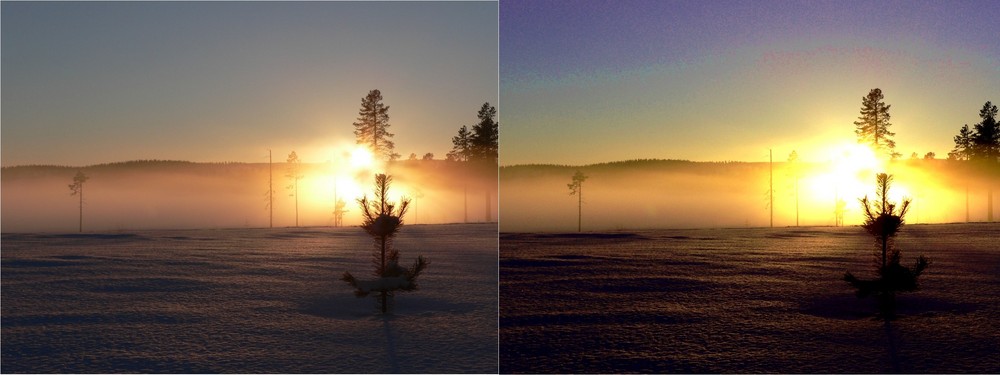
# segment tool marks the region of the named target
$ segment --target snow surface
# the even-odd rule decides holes
[[[2,234],[2,353],[1,372],[173,372],[196,373],[245,372],[311,373],[345,372],[350,373],[495,373],[497,369],[497,225],[491,224],[413,225],[403,227],[395,242],[404,263],[423,255],[431,261],[416,292],[397,292],[390,315],[378,315],[374,297],[355,298],[354,289],[339,279],[345,270],[363,278],[371,276],[371,240],[359,227],[152,231],[70,234]]]
[[[873,277],[873,240],[859,227],[821,228],[662,230],[578,234],[502,233],[500,237],[500,372],[618,373],[627,372],[688,373],[866,373],[893,372],[916,373],[1000,373],[1000,224],[954,224],[946,225],[905,225],[897,241],[905,264],[911,264],[922,253],[933,262],[920,280],[921,291],[898,295],[900,319],[887,324],[873,319],[876,307],[873,299],[858,300],[842,277],[848,269],[860,277]]]

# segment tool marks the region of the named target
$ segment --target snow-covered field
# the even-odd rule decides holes
[[[708,373],[867,373],[890,372],[921,373],[1000,373],[1000,224],[905,225],[897,241],[907,265],[921,253],[931,258],[932,264],[920,280],[922,290],[898,296],[900,318],[887,325],[874,319],[875,301],[857,299],[842,278],[844,272],[873,277],[872,239],[859,227],[819,228],[667,230],[571,234],[501,233],[500,259],[500,372],[617,373],[621,372]]]
[[[403,227],[395,242],[405,264],[420,254],[432,263],[419,279],[420,291],[396,294],[393,312],[385,317],[377,313],[374,297],[356,298],[351,287],[338,279],[345,270],[367,278],[371,273],[371,240],[358,227],[152,231],[70,234],[2,234],[2,372],[174,372],[197,373],[240,372],[320,373],[459,372],[493,373],[497,371],[497,225],[493,224],[415,225]]]

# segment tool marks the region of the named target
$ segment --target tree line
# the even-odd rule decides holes
[[[948,155],[949,160],[969,163],[967,171],[991,178],[1000,175],[1000,125],[997,121],[998,107],[987,100],[978,113],[981,121],[971,127],[967,124],[963,125],[954,139],[955,147]],[[878,155],[882,155],[891,160],[899,159],[901,155],[896,149],[896,144],[892,137],[897,135],[889,129],[892,125],[890,111],[891,105],[885,103],[882,89],[874,88],[863,98],[858,120],[853,122],[857,143],[867,145]],[[791,187],[795,195],[796,227],[799,223],[799,210],[798,183],[801,176],[798,154],[794,149],[788,157],[789,175],[793,182]],[[578,231],[582,229],[582,184],[588,177],[577,171],[571,178],[570,195],[578,195]],[[834,213],[835,225],[842,226],[846,203],[841,197],[836,197]],[[993,188],[987,188],[987,221],[993,221]],[[773,183],[765,193],[766,209],[771,209],[773,226]],[[929,152],[924,155],[923,159],[932,159],[936,156],[934,152]],[[919,158],[918,154],[912,153],[911,159]],[[969,221],[967,205],[966,221]]]
[[[452,140],[453,149],[447,154],[446,160],[453,162],[469,162],[476,165],[497,167],[498,151],[498,133],[497,110],[487,102],[482,105],[477,114],[478,122],[470,126],[462,125]],[[361,107],[356,120],[353,124],[356,144],[366,147],[375,158],[386,161],[396,161],[401,157],[395,150],[395,144],[391,139],[395,135],[389,132],[390,125],[389,106],[384,103],[381,91],[373,88],[361,100]],[[299,181],[305,177],[300,165],[301,161],[297,153],[293,150],[286,159],[285,176],[289,183],[285,187],[295,202],[295,226],[298,226],[298,211]],[[82,171],[78,171],[70,188],[72,195],[79,195],[80,217],[79,231],[83,226],[83,185],[89,178]],[[273,227],[273,207],[275,192],[271,157],[269,151],[269,174],[268,187],[264,194],[266,202],[265,207],[269,212],[269,227]],[[346,211],[346,202],[338,197],[334,197],[334,226],[340,226]],[[110,163],[109,166],[120,166],[149,161],[129,161],[131,162]],[[491,216],[489,211],[491,192],[486,191],[487,219]],[[433,160],[433,153],[426,153],[421,160]],[[191,162],[155,161],[172,165]],[[416,154],[411,154],[410,160],[416,160]]]

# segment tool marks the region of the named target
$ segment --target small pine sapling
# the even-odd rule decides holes
[[[874,294],[879,304],[879,317],[889,320],[894,318],[895,300],[895,293],[914,291],[918,289],[917,279],[929,264],[929,260],[921,255],[912,267],[907,267],[900,264],[901,258],[900,251],[895,245],[894,239],[903,223],[911,201],[905,198],[901,206],[888,202],[888,192],[893,176],[882,173],[877,175],[877,183],[876,202],[869,201],[867,196],[860,199],[866,220],[862,227],[874,237],[876,246],[875,261],[878,278],[871,280],[859,279],[849,272],[845,273],[844,280],[854,287],[859,298],[863,298]]]
[[[376,280],[359,280],[349,272],[345,272],[341,279],[356,289],[355,295],[362,298],[373,292],[378,292],[378,305],[381,312],[386,313],[394,291],[412,291],[418,289],[416,280],[429,263],[422,256],[418,256],[412,267],[406,268],[398,264],[399,254],[392,244],[392,240],[403,224],[402,219],[409,206],[409,199],[402,198],[398,206],[388,201],[388,192],[391,181],[391,176],[379,173],[375,178],[375,195],[373,200],[369,200],[367,195],[358,200],[362,210],[363,222],[361,226],[373,239],[375,250],[373,254],[374,274]]]

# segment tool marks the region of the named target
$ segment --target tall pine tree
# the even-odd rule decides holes
[[[395,135],[387,131],[390,125],[388,112],[389,108],[382,101],[382,95],[378,89],[373,89],[361,101],[361,107],[357,121],[353,123],[355,128],[356,144],[367,146],[375,157],[387,160],[394,160],[399,158],[399,154],[394,152],[394,143],[389,139]]]
[[[955,149],[949,154],[950,158],[958,160],[968,160],[973,168],[988,180],[1000,178],[1000,169],[998,165],[1000,161],[1000,123],[997,122],[998,108],[988,100],[980,111],[981,122],[974,125],[971,131],[968,125],[963,125],[958,135],[954,137]],[[987,221],[993,222],[993,187],[987,187]],[[969,221],[968,202],[968,184],[966,190],[966,220]]]
[[[998,107],[987,100],[980,112],[981,122],[974,125],[974,132],[970,137],[973,150],[973,158],[980,160],[992,162],[997,162],[1000,157],[1000,125],[997,121]]]
[[[896,134],[887,130],[891,126],[889,110],[891,106],[884,103],[882,91],[877,88],[870,90],[868,95],[862,98],[862,107],[860,112],[859,121],[853,122],[856,127],[855,132],[858,138],[858,143],[871,145],[872,149],[877,153],[884,152],[893,159],[897,158],[902,155],[894,151],[895,147],[895,142],[889,138]]]
[[[954,137],[955,147],[949,154],[949,159],[958,160],[970,160],[973,149],[973,146],[972,142],[973,134],[966,123],[960,130],[959,134]]]
[[[453,148],[447,155],[448,160],[459,161],[465,161],[469,160],[471,143],[470,139],[472,134],[468,131],[468,127],[463,125],[459,130],[457,135],[452,138]]]
[[[482,106],[477,115],[480,121],[472,129],[472,133],[470,139],[471,152],[470,159],[490,162],[488,161],[496,162],[498,158],[498,124],[495,120],[498,111],[487,102]]]

